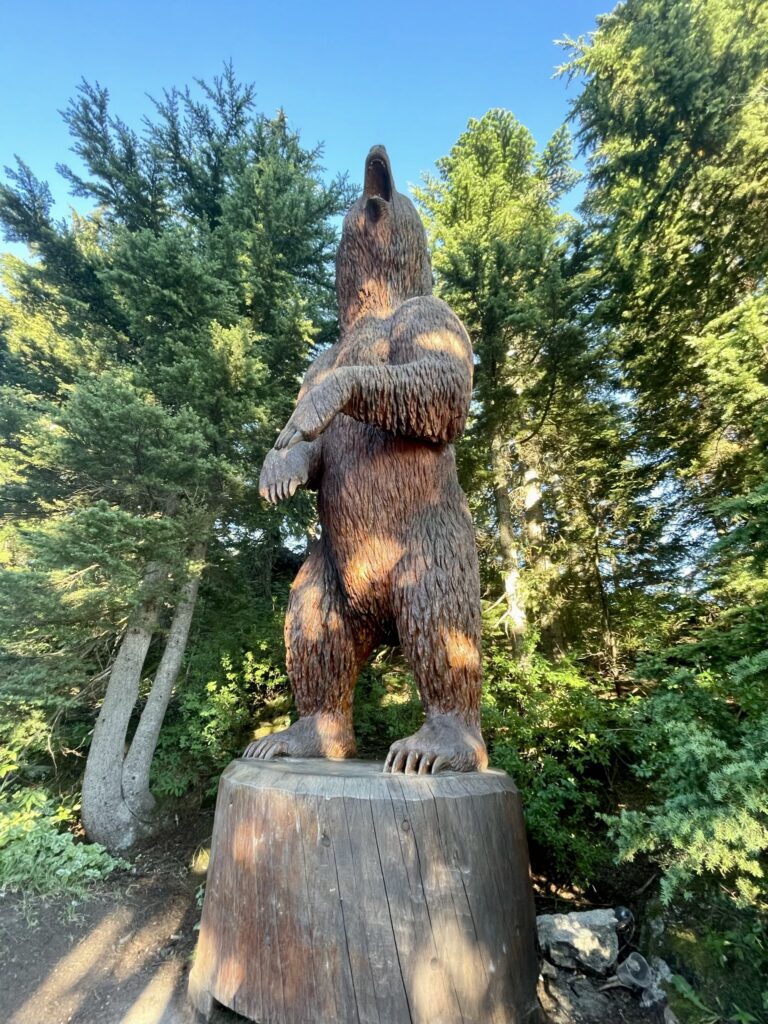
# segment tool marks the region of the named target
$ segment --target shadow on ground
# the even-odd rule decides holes
[[[197,939],[195,927],[200,917],[197,895],[204,876],[192,870],[196,850],[209,846],[213,816],[213,809],[193,814],[136,856],[134,872],[116,875],[111,885],[93,891],[85,902],[0,897],[0,1023],[12,1024],[194,1024],[196,1017],[186,998],[187,979]],[[574,1011],[573,992],[553,992],[545,984],[539,991],[546,1024],[645,1024],[652,1019],[627,993],[613,992],[610,999],[597,995],[607,1005],[595,1008],[595,1015]],[[246,1019],[217,1005],[211,1024],[241,1024]]]
[[[117,875],[111,885],[94,891],[87,901],[23,899],[6,895],[0,902],[0,1020],[7,1024],[155,1024],[191,1024],[196,1019],[186,1000],[187,976],[197,936],[195,928],[200,915],[196,895],[203,878],[189,869],[196,848],[205,845],[212,826],[212,810],[195,816],[138,855],[134,872]],[[224,1010],[216,1010],[215,1024],[234,1024],[243,1018]]]

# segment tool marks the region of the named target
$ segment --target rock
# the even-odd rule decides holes
[[[558,966],[574,969],[585,968],[599,975],[606,975],[616,963],[618,955],[617,921],[614,911],[610,909],[539,916],[537,922],[539,942],[544,956]]]
[[[671,970],[665,961],[658,957],[652,957],[650,965],[651,981],[642,994],[640,1002],[642,1007],[666,1007],[667,997],[661,983],[671,979],[672,975]]]
[[[597,990],[590,980],[582,976],[576,976],[565,971],[555,972],[555,977],[542,977],[539,986],[540,1005],[546,1016],[547,1024],[615,1024],[616,1015],[610,998]]]

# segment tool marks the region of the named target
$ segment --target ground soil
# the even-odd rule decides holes
[[[208,845],[212,829],[213,810],[189,813],[159,839],[132,856],[133,871],[115,873],[108,884],[94,889],[87,900],[58,899],[50,901],[6,895],[0,902],[0,1023],[5,1024],[192,1024],[195,1018],[186,1002],[186,980],[197,936],[195,928],[200,916],[197,893],[205,877],[192,869],[196,852]],[[244,1019],[235,1014],[217,1010],[216,1024],[233,1024]]]
[[[193,1024],[196,1018],[186,1000],[187,977],[197,937],[195,927],[200,918],[199,892],[205,876],[195,871],[200,851],[210,845],[213,809],[188,812],[159,839],[132,856],[133,871],[116,873],[108,884],[93,890],[86,900],[25,898],[8,894],[0,899],[0,1024]],[[607,994],[605,1024],[643,1024],[652,1020],[629,994],[614,990]],[[565,1004],[543,986],[540,993],[551,1024],[592,1024],[592,1020],[563,1008]],[[215,1009],[212,1024],[235,1024],[245,1019],[220,1007]]]

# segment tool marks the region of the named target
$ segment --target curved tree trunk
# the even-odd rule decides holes
[[[508,467],[501,441],[495,437],[491,445],[495,503],[497,513],[499,533],[499,543],[504,565],[504,586],[510,634],[517,652],[522,652],[524,639],[528,623],[522,593],[520,570],[520,550],[513,531],[511,506],[508,487]]]
[[[622,695],[620,676],[618,646],[613,628],[612,617],[609,598],[604,582],[600,564],[600,546],[599,542],[600,530],[596,527],[594,533],[593,564],[593,570],[599,598],[603,652],[608,673],[618,696]]]
[[[553,593],[553,564],[548,552],[540,474],[534,466],[529,464],[525,469],[523,475],[524,513],[525,529],[530,566],[535,570],[538,587],[536,615],[540,632],[540,642],[543,653],[550,658],[560,657],[563,652],[563,641]]]
[[[204,547],[195,548],[192,570],[182,588],[169,631],[164,651],[147,701],[129,749],[125,751],[128,728],[136,705],[145,658],[158,624],[159,608],[155,599],[146,600],[133,614],[115,660],[87,759],[81,799],[81,818],[88,837],[115,852],[126,850],[153,830],[152,812],[156,804],[149,790],[150,768],[161,727],[185,651],[201,578]],[[163,571],[155,566],[147,572],[144,585],[155,586]]]
[[[124,762],[122,791],[124,799],[133,813],[141,817],[148,817],[155,808],[155,801],[149,790],[150,769],[161,728],[186,648],[198,593],[205,548],[200,544],[193,553],[194,567],[183,586],[169,630],[164,651],[149,695]]]
[[[157,600],[151,596],[137,608],[131,616],[111,671],[104,700],[95,727],[86,763],[81,798],[81,819],[88,838],[113,850],[124,849],[135,841],[137,822],[123,799],[122,776],[126,735],[137,698],[144,661],[157,625],[159,609]],[[151,565],[144,576],[144,586],[151,590],[160,580],[163,571],[158,565]]]

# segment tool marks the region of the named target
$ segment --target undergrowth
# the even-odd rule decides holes
[[[0,892],[19,892],[44,896],[84,896],[90,886],[105,879],[116,869],[130,867],[126,861],[112,857],[101,845],[78,841],[69,829],[77,808],[74,804],[58,803],[42,790],[22,789],[0,799]]]

